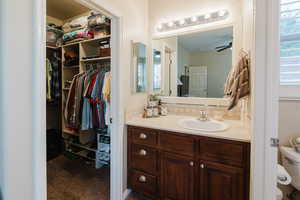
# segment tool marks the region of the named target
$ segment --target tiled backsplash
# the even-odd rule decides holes
[[[168,110],[170,114],[183,115],[195,116],[199,116],[200,111],[203,110],[207,111],[209,117],[219,120],[223,119],[232,120],[240,120],[241,118],[241,110],[239,106],[230,111],[227,110],[227,107],[221,106],[205,106],[195,105],[169,104],[162,104],[168,107]]]
[[[251,118],[249,118],[248,107],[248,100],[246,99],[241,101],[240,101],[239,105],[234,108],[233,110],[229,111],[227,110],[227,106],[222,105],[218,106],[211,105],[205,106],[201,105],[203,104],[197,105],[190,104],[176,103],[163,103],[164,106],[167,106],[169,114],[194,116],[196,117],[200,115],[200,111],[203,110],[207,111],[209,117],[218,120],[240,120],[247,121]],[[126,112],[126,119],[131,119],[129,118],[135,117],[139,115],[142,116],[143,110],[139,109],[134,111],[128,112]]]

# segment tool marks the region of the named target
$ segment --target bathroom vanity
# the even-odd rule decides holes
[[[234,23],[223,26],[214,25],[208,29],[200,28],[196,31],[178,32],[175,37],[172,33],[153,37],[148,58],[150,60],[152,73],[147,74],[146,66],[137,64],[136,60],[144,60],[138,58],[137,53],[132,56],[132,91],[139,92],[136,88],[141,88],[144,80],[153,80],[146,88],[152,93],[145,104],[145,109],[148,113],[146,119],[138,117],[127,120],[128,136],[128,188],[149,197],[154,200],[248,200],[250,184],[250,129],[243,123],[248,120],[248,103],[246,97],[241,104],[231,100],[236,97],[228,97],[228,94],[241,94],[232,91],[237,83],[231,75],[234,70],[235,63],[239,63],[239,50],[243,53],[243,59],[248,59],[247,53],[235,48],[240,40],[234,29]],[[161,103],[168,107],[168,111],[170,115],[152,119],[155,107],[149,103],[154,95],[160,95]],[[161,31],[165,28],[169,30],[174,25],[171,21],[171,26],[163,23]],[[246,80],[244,96],[251,90]],[[138,52],[137,45],[133,45],[133,52]],[[228,108],[236,108],[228,112]],[[228,84],[232,82],[236,84]]]
[[[178,116],[170,116],[160,119],[146,119],[133,121],[128,123],[128,188],[149,197],[154,200],[162,199],[163,200],[249,200],[250,154],[250,143],[244,134],[234,133],[240,130],[232,125],[232,129],[224,132],[203,134],[198,131],[191,131],[180,128],[176,123],[172,125],[171,121],[177,121]]]

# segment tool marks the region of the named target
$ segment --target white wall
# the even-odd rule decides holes
[[[0,199],[7,200],[33,200],[33,180],[34,176],[33,172],[34,168],[33,162],[34,148],[33,141],[34,137],[33,116],[33,106],[36,102],[33,101],[34,75],[35,71],[40,71],[34,66],[33,53],[33,38],[36,34],[32,32],[34,24],[33,17],[34,11],[33,0],[12,1],[9,0],[5,1],[0,1],[0,93],[0,185]]]
[[[300,136],[300,102],[298,101],[280,101],[279,106],[279,132],[278,132],[281,146],[282,145],[289,145],[289,139],[292,137]]]
[[[219,53],[215,51],[199,52],[191,53],[190,56],[190,65],[195,66],[207,66],[207,87],[208,97],[213,98],[222,98],[224,95],[224,85],[227,78],[228,74],[231,69],[232,65],[232,51],[229,49]]]

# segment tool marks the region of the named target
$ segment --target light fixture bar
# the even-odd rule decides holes
[[[186,27],[193,26],[201,24],[205,24],[209,23],[226,19],[228,17],[229,13],[227,10],[219,10],[219,11],[208,13],[201,15],[197,15],[182,19],[168,22],[160,24],[157,27],[157,31],[162,32],[164,32],[178,29]]]

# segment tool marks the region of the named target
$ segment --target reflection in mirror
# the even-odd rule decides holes
[[[190,97],[215,98],[224,98],[224,85],[229,72],[230,72],[232,65],[233,27],[228,27],[226,28],[218,29],[204,32],[200,32],[161,39],[153,41],[153,45],[156,51],[162,51],[161,59],[161,70],[162,74],[161,87],[162,93],[167,96]],[[155,63],[153,66],[153,70],[155,70]],[[165,50],[169,48],[169,52]]]
[[[134,93],[136,93],[145,92],[147,89],[147,70],[146,51],[146,45],[145,45],[141,43],[133,43],[133,47],[132,66],[132,89]]]
[[[161,52],[157,50],[154,49],[153,52],[153,90],[161,90],[161,77],[162,73],[161,64]]]

